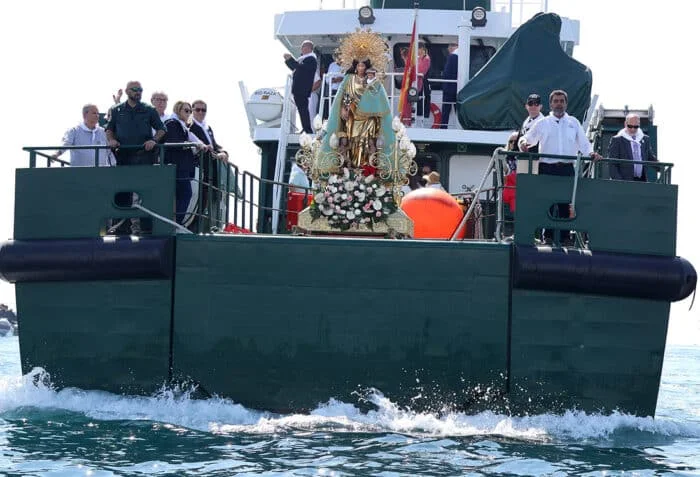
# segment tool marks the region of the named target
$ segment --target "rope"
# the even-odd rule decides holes
[[[140,210],[146,213],[152,217],[170,225],[174,226],[177,230],[183,233],[190,234],[194,234],[190,230],[178,223],[160,215],[144,207],[139,203],[136,202],[132,204],[132,207]]]

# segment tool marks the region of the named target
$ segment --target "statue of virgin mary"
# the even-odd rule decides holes
[[[343,166],[358,169],[377,165],[376,155],[382,154],[386,157],[393,153],[395,134],[392,128],[391,108],[387,94],[380,80],[369,78],[367,72],[371,68],[382,76],[386,60],[386,46],[378,34],[366,31],[359,31],[345,38],[339,49],[341,65],[346,71],[345,77],[339,86],[337,94],[332,104],[326,129],[327,133],[321,145],[321,153],[326,154],[335,152],[342,157]]]

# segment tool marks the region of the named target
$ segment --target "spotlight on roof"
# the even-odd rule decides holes
[[[477,6],[473,8],[472,13],[471,22],[473,27],[481,27],[485,26],[487,22],[486,15],[486,10],[482,7]]]
[[[359,9],[358,16],[359,23],[363,25],[372,24],[375,22],[375,17],[373,13],[373,9],[369,6],[364,6]]]

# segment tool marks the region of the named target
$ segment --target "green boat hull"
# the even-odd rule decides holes
[[[375,389],[397,404],[418,410],[475,412],[485,409],[522,413],[579,409],[591,412],[620,410],[640,415],[654,415],[665,347],[670,300],[565,291],[525,289],[513,283],[517,243],[428,241],[357,238],[244,235],[174,235],[167,224],[154,222],[154,237],[174,237],[174,247],[165,248],[173,267],[166,278],[19,279],[16,286],[23,374],[41,366],[56,385],[123,393],[150,394],[172,383],[193,382],[203,394],[226,397],[249,408],[283,412],[308,411],[333,398],[367,407],[367,395]],[[108,218],[138,216],[137,212],[120,210],[110,198],[117,192],[135,190],[144,195],[144,203],[159,215],[172,216],[174,170],[170,167],[61,170],[27,169],[17,171],[15,240],[34,244],[75,239],[100,240],[99,228]],[[618,183],[581,179],[576,219],[564,226],[589,232],[592,244],[609,253],[675,257],[675,185]],[[517,232],[524,247],[537,227],[562,226],[539,212],[558,194],[570,189],[570,178],[519,175]],[[643,215],[642,234],[628,241],[608,233]],[[50,208],[34,193],[41,189],[55,198]],[[634,196],[623,201],[618,188],[636,187]],[[617,200],[615,210],[601,206]],[[70,192],[87,182],[79,194]]]

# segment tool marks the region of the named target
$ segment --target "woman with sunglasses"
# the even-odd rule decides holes
[[[176,164],[176,221],[181,224],[186,225],[192,221],[194,214],[188,214],[191,199],[193,195],[192,184],[197,163],[197,159],[191,148],[166,148],[165,155],[165,164]],[[165,122],[166,130],[165,143],[184,143],[189,142],[196,143],[200,150],[206,147],[190,130],[192,108],[189,103],[182,101],[177,101],[173,107],[173,116]]]

